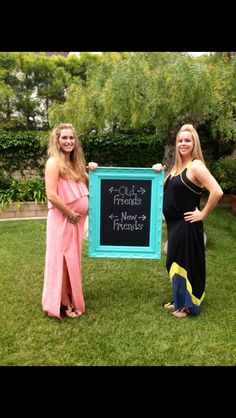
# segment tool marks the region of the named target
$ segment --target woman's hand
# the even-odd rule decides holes
[[[82,215],[80,213],[73,211],[72,210],[72,215],[67,218],[69,222],[73,224],[77,224],[77,223],[80,219]]]
[[[86,167],[90,170],[95,170],[98,166],[99,165],[95,162],[89,162],[88,166]]]
[[[185,212],[184,215],[184,220],[190,222],[190,223],[202,221],[203,220],[203,216],[201,211],[196,207],[194,211],[190,212]]]
[[[160,164],[162,163],[156,163],[158,164],[154,164],[152,167],[152,169],[153,169],[158,172],[159,172],[165,169],[165,165]]]

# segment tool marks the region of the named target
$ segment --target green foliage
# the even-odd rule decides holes
[[[43,203],[47,201],[45,190],[45,184],[44,179],[40,178],[30,178],[26,179],[22,179],[18,180],[19,183],[22,191],[22,195],[21,197],[23,201],[32,201],[36,203]]]
[[[236,193],[236,159],[233,159],[229,157],[221,157],[217,162],[213,163],[212,162],[211,169],[210,167],[211,172],[218,182],[225,193]]]
[[[93,54],[84,54],[79,58],[75,56],[64,57],[54,56],[49,57],[42,53],[38,55],[28,52],[0,52],[0,125],[2,129],[18,126],[24,127],[28,130],[40,128],[49,129],[48,111],[53,102],[61,105],[65,100],[65,95],[70,84],[79,80],[86,82],[87,76],[98,64],[101,59]]]
[[[236,133],[235,110],[235,61],[215,60],[207,56],[202,60],[197,60],[188,55],[177,52],[172,53],[162,52],[131,52],[124,54],[104,54],[103,58],[98,65],[90,69],[85,82],[74,79],[67,90],[65,103],[54,102],[49,111],[49,120],[53,125],[64,120],[70,120],[80,134],[111,132],[127,133],[156,132],[160,135],[164,135],[170,143],[173,139],[172,132],[178,129],[182,123],[193,123],[197,129],[206,123],[209,127],[209,141],[215,142],[215,148],[234,142]]]
[[[156,135],[149,135],[114,134],[110,133],[97,135],[93,134],[83,137],[82,143],[86,161],[96,161],[100,165],[109,166],[146,167],[151,166],[158,161],[162,161],[164,150],[164,138]],[[0,131],[0,168],[3,172],[8,173],[9,179],[15,170],[20,170],[23,176],[25,175],[24,170],[30,168],[39,170],[39,174],[43,176],[45,164],[49,132],[34,132],[30,131],[20,132],[10,132]]]
[[[0,207],[2,208],[7,205],[12,205],[10,204],[17,203],[19,207],[21,202],[30,202],[41,203],[46,202],[45,184],[43,179],[39,178],[35,178],[21,179],[17,180],[8,178],[0,181]]]
[[[147,135],[109,134],[99,134],[101,135],[91,134],[83,140],[83,148],[85,155],[86,161],[96,161],[101,166],[141,167],[151,167],[155,162],[162,162],[164,150],[163,139],[155,135]]]
[[[0,189],[0,210],[7,205],[10,205],[14,203],[14,202],[11,196],[12,193],[10,189]]]
[[[0,189],[3,190],[9,189],[11,184],[12,178],[8,175],[4,175],[4,174],[3,170],[0,170]]]
[[[29,168],[37,168],[42,170],[44,166],[44,160],[40,161],[41,157],[45,157],[46,145],[41,144],[42,134],[38,132],[29,131],[9,132],[0,130],[0,168],[6,171],[10,174],[17,170],[23,173],[23,170]]]
[[[132,52],[120,53],[108,52],[101,55],[82,52],[80,58],[73,55],[66,58],[57,56],[47,57],[43,53],[38,55],[28,52],[0,52],[0,127],[4,129],[48,129],[52,125],[65,121],[71,121],[81,135],[93,132],[157,132],[171,141],[171,131],[177,129],[180,124],[187,122],[193,123],[197,127],[207,123],[210,128],[210,138],[221,144],[234,142],[236,134],[235,112],[236,108],[236,58],[234,53],[218,53],[196,59],[184,53],[176,52]]]

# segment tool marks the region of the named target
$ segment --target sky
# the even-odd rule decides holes
[[[202,52],[187,52],[192,55],[197,56],[205,54],[210,54],[210,52],[204,52],[200,51]]]
[[[210,54],[210,52],[201,52],[203,51],[197,52],[188,52],[187,50],[188,53],[195,56],[199,56],[205,54]],[[69,54],[74,54],[78,56],[80,55],[80,52],[69,52]],[[91,53],[95,53],[99,54],[103,52],[101,52],[95,51],[97,52],[93,52]],[[90,50],[89,52],[91,52]]]

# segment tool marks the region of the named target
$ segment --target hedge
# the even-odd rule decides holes
[[[82,143],[86,161],[95,161],[101,166],[143,167],[147,167],[151,166],[158,161],[162,161],[164,150],[163,141],[156,135],[149,135],[107,134],[93,134],[83,138]],[[23,132],[0,131],[0,170],[5,170],[10,176],[15,170],[19,170],[23,174],[23,170],[32,169],[43,170],[46,158],[47,140],[50,133],[46,132],[22,131]]]

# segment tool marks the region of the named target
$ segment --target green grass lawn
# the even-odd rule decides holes
[[[8,221],[0,223],[0,357],[0,365],[32,366],[30,365],[64,366],[70,365],[105,366],[236,366],[236,360],[236,229],[236,217],[226,210],[216,209],[204,222],[207,239],[206,259],[207,269],[205,306],[199,316],[180,319],[174,317],[162,307],[162,303],[170,300],[172,291],[165,267],[165,254],[158,260],[88,258],[87,241],[83,245],[83,286],[87,312],[80,318],[59,320],[45,316],[41,309],[45,248],[46,221],[42,220]],[[163,227],[163,244],[166,238],[166,228]]]

